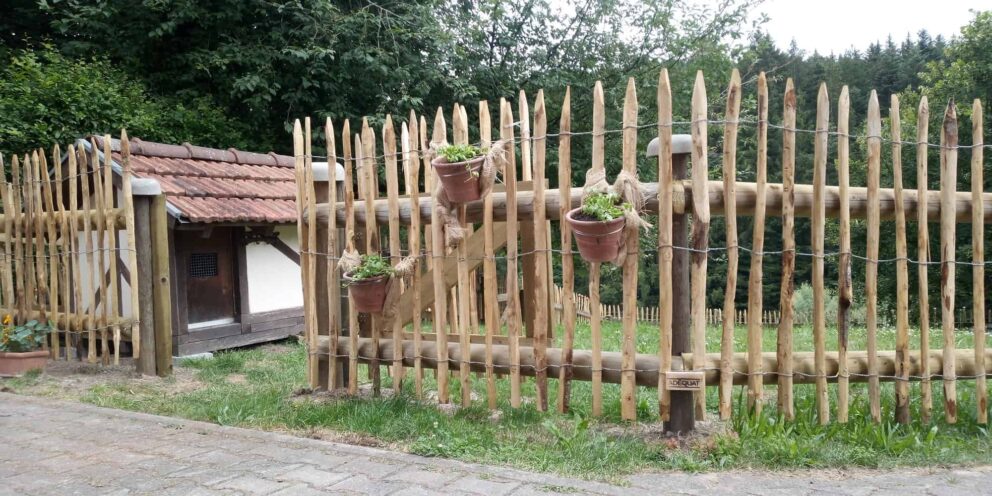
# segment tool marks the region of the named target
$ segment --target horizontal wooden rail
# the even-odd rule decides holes
[[[636,354],[636,383],[641,386],[658,387],[658,356],[654,354]],[[814,352],[798,352],[793,354],[794,383],[815,383]],[[851,382],[867,382],[868,360],[866,351],[849,351],[846,359]],[[603,383],[620,384],[621,353],[604,351],[602,355]],[[592,353],[586,350],[573,350],[573,379],[591,381]],[[975,375],[975,356],[973,350],[954,350],[957,377]],[[895,374],[895,351],[878,351],[878,373],[881,382],[892,381]],[[509,346],[493,344],[492,351],[494,373],[510,374]],[[747,385],[748,361],[745,353],[734,353],[731,364],[734,371],[733,385]],[[706,354],[704,367],[707,385],[716,385],[719,381],[720,353]],[[469,361],[472,371],[486,372],[486,345],[473,343],[470,347]],[[535,361],[532,347],[522,346],[520,350],[520,374],[527,376],[535,376]],[[422,367],[437,368],[437,348],[434,342],[424,341],[421,346]],[[557,378],[561,367],[561,349],[546,348],[548,375]],[[936,349],[929,352],[930,371],[934,379],[939,379],[943,369],[944,358],[942,350]],[[836,351],[827,351],[826,356],[826,373],[830,382],[835,382],[839,367]],[[373,355],[372,339],[358,338],[358,355],[361,363],[367,363]],[[463,360],[458,342],[450,342],[448,346],[448,366],[456,369]],[[380,361],[392,362],[393,357],[393,341],[386,338],[378,344],[378,357]],[[693,369],[693,355],[688,353],[673,357],[672,370],[684,370]],[[415,356],[413,340],[402,340],[404,366],[413,366]],[[776,352],[762,353],[762,371],[769,372],[777,370]],[[909,377],[919,376],[921,372],[918,350],[912,350],[910,356]],[[347,357],[350,351],[348,336],[340,336],[335,354]],[[326,336],[319,336],[318,353],[327,356],[329,340]],[[992,373],[992,349],[986,352],[986,374]],[[775,373],[768,373],[763,377],[764,384],[774,384],[779,379]]]
[[[67,219],[74,216],[77,229],[83,229],[85,225],[85,219],[90,218],[90,229],[103,229],[105,226],[98,224],[99,214],[97,210],[89,210],[91,211],[61,212],[52,213],[48,212],[37,212],[33,213],[30,219],[24,214],[21,215],[21,228],[29,224],[34,227],[36,221],[46,225],[50,220],[54,222],[61,222],[63,214]],[[107,209],[103,211],[107,217],[113,216],[115,220],[115,227],[118,229],[126,229],[126,214],[124,208],[115,208],[113,209]],[[6,226],[5,221],[6,217],[5,214],[0,214],[0,233],[5,233]],[[17,217],[13,216],[12,227],[17,225]],[[68,229],[69,222],[63,228]]]
[[[736,187],[737,215],[753,215],[757,188],[755,183],[737,182]],[[677,215],[692,211],[692,188],[689,180],[673,183],[673,210]],[[795,216],[810,217],[813,205],[813,185],[795,185]],[[849,187],[849,199],[852,218],[866,218],[868,210],[867,187]],[[766,184],[766,215],[782,216],[782,184]],[[722,181],[709,181],[708,192],[711,215],[724,215],[724,187]],[[956,217],[959,222],[968,223],[972,218],[972,198],[969,192],[957,192],[955,196]],[[518,191],[517,196],[517,220],[530,220],[534,211],[534,197],[532,191]],[[840,195],[838,186],[826,186],[824,196],[826,217],[839,217],[840,207]],[[878,195],[882,219],[892,219],[895,215],[894,189],[880,189]],[[558,188],[545,191],[545,204],[548,219],[558,220],[561,201]],[[927,216],[932,223],[940,220],[940,191],[928,191]],[[504,192],[493,192],[493,214],[496,221],[506,221],[506,197]],[[648,201],[645,208],[648,213],[657,213],[658,183],[642,183]],[[918,199],[916,190],[904,190],[903,195],[906,216],[916,216]],[[466,204],[467,222],[481,222],[483,210],[482,200]],[[410,197],[399,198],[399,214],[401,223],[409,226],[411,213]],[[388,222],[389,210],[387,198],[374,201],[377,222]],[[431,197],[419,197],[419,209],[422,223],[430,224]],[[992,193],[983,193],[984,223],[992,223]],[[365,223],[365,204],[355,203],[354,208],[355,218],[358,223]],[[328,204],[317,204],[317,222],[326,224]],[[572,208],[580,206],[582,189],[573,188],[570,195]],[[344,203],[338,203],[336,210],[338,223],[345,222]]]

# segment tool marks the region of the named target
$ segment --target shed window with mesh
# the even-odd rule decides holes
[[[210,253],[194,253],[190,254],[189,275],[192,278],[203,278],[216,277],[218,274],[218,256],[215,251]]]

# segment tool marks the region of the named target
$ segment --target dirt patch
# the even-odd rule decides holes
[[[660,444],[672,449],[676,448],[697,450],[713,448],[719,438],[737,436],[728,422],[716,420],[697,421],[693,432],[683,435],[666,432],[661,422],[645,423],[639,423],[628,425],[604,424],[597,424],[594,428],[610,436],[617,437],[633,437],[641,440],[648,444]]]
[[[178,394],[194,391],[203,387],[202,383],[195,378],[193,370],[175,367],[173,376],[166,378],[142,375],[135,372],[133,360],[121,358],[119,365],[104,365],[75,361],[49,361],[43,373],[34,378],[4,379],[0,380],[0,387],[24,394],[39,395],[64,399],[78,399],[94,387],[112,384],[129,384],[138,387],[148,387],[162,390],[163,394]]]
[[[290,434],[301,437],[345,444],[355,445],[399,451],[405,451],[404,447],[397,443],[384,442],[369,435],[360,433],[344,432],[322,427],[282,431]]]
[[[245,384],[248,382],[247,377],[243,374],[239,374],[235,373],[227,376],[226,381],[231,384]]]

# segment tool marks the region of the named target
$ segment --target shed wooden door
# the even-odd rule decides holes
[[[233,230],[225,228],[215,228],[206,237],[204,231],[176,231],[177,269],[185,271],[188,323],[191,331],[198,327],[207,327],[235,322],[237,315],[237,285],[235,265]]]

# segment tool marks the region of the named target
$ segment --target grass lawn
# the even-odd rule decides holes
[[[943,422],[941,384],[934,381],[934,424],[900,426],[891,421],[894,398],[892,383],[883,384],[883,424],[875,425],[869,420],[866,384],[851,384],[851,420],[846,424],[817,425],[812,385],[796,387],[797,421],[787,423],[775,417],[775,386],[765,386],[769,404],[758,418],[739,413],[728,426],[714,421],[703,426],[708,433],[683,442],[665,438],[656,422],[657,401],[655,389],[638,388],[639,425],[628,426],[620,422],[619,385],[604,385],[604,417],[590,419],[591,393],[589,382],[573,382],[572,414],[538,413],[530,402],[518,410],[508,407],[509,381],[499,380],[500,415],[485,409],[485,380],[474,378],[477,406],[446,413],[431,404],[413,401],[412,380],[405,381],[403,394],[390,398],[334,398],[329,396],[293,395],[306,385],[304,371],[305,349],[297,343],[286,343],[219,353],[212,359],[187,360],[177,365],[175,378],[142,379],[120,374],[78,382],[53,382],[52,373],[0,381],[0,385],[21,393],[67,397],[105,406],[252,428],[287,431],[300,435],[386,446],[424,455],[496,464],[604,480],[617,480],[628,473],[652,469],[711,470],[736,468],[877,467],[992,463],[992,442],[987,428],[975,424],[974,383],[959,381],[959,422],[953,426]],[[638,351],[655,353],[658,328],[644,324],[638,330]],[[604,325],[605,350],[617,350],[620,344],[620,324],[610,321]],[[795,337],[796,350],[812,350],[810,328],[798,328]],[[894,349],[894,330],[879,331],[879,349]],[[576,334],[576,348],[588,348],[589,326],[580,324]],[[864,329],[852,330],[850,349],[864,349]],[[719,350],[719,328],[708,329],[708,350]],[[774,350],[775,328],[765,329],[765,350]],[[918,384],[911,387],[913,419],[918,419]],[[971,348],[971,332],[960,331],[957,346]],[[735,348],[744,351],[746,330],[738,328]],[[716,388],[708,388],[708,404],[715,419]],[[533,379],[524,380],[524,398],[534,398]],[[451,381],[451,398],[459,399],[458,381]],[[555,399],[557,380],[549,381],[549,397]],[[432,371],[426,373],[425,388],[433,389]],[[735,402],[743,401],[743,388],[735,388]],[[837,343],[832,329],[827,343]],[[930,340],[940,344],[939,330]],[[835,388],[831,385],[831,401],[835,400]]]

